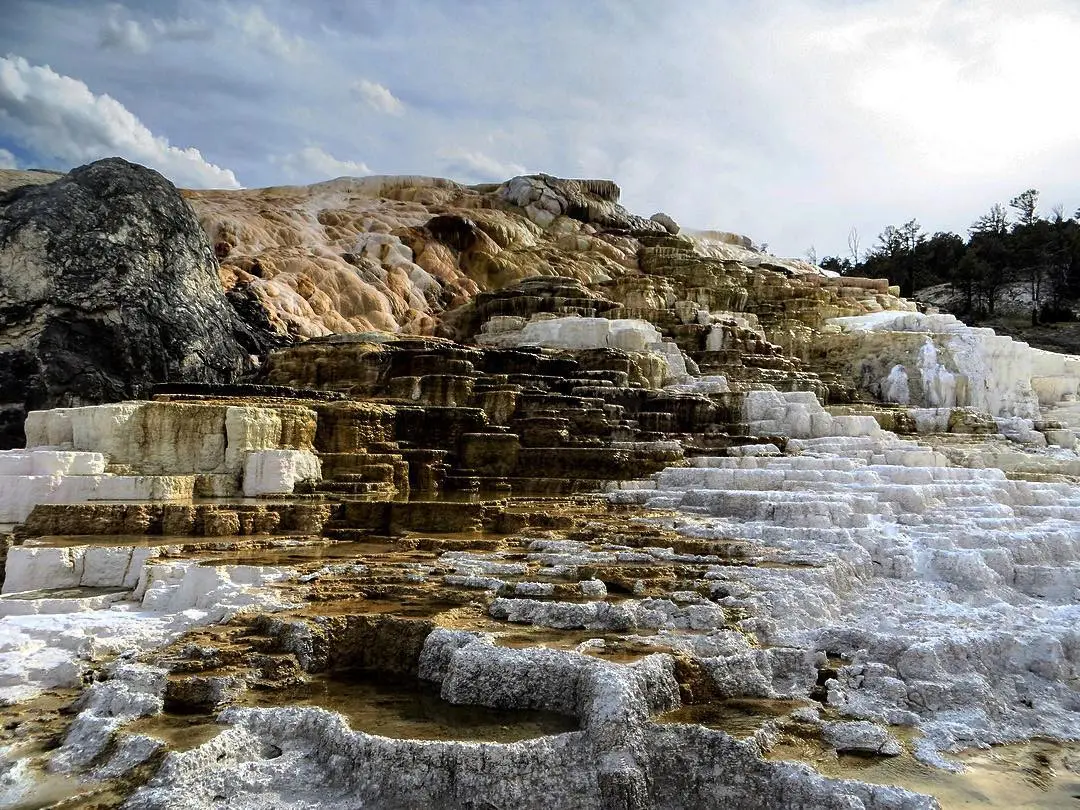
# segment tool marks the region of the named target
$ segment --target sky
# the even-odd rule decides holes
[[[156,168],[180,186],[229,188],[308,183],[345,175],[406,174],[442,176],[468,183],[500,181],[524,172],[616,180],[628,210],[645,216],[663,210],[685,227],[736,231],[782,256],[849,256],[853,228],[864,252],[886,226],[917,218],[926,231],[964,231],[982,212],[1028,188],[1038,188],[1045,212],[1061,204],[1067,216],[1080,208],[1080,104],[1076,103],[1080,2],[1073,0],[592,0],[227,0],[126,0],[4,0],[0,33],[0,167],[67,169],[113,154]]]

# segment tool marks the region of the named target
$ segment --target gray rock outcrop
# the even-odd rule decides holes
[[[514,177],[500,187],[499,194],[504,201],[522,209],[526,217],[542,227],[547,227],[559,216],[565,216],[603,228],[660,234],[669,232],[665,224],[628,213],[618,202],[620,194],[619,186],[610,180],[578,180],[557,178],[544,174]]]
[[[247,324],[238,311],[248,311],[241,289],[226,296],[218,276],[216,259],[193,211],[174,186],[156,171],[114,157],[83,166],[49,184],[20,186],[0,195],[0,447],[21,446],[24,414],[29,409],[92,404],[146,395],[151,385],[163,382],[232,382],[253,366],[253,358],[274,343],[269,331]]]

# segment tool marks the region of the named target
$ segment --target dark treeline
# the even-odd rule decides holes
[[[853,229],[849,236],[849,257],[825,257],[820,265],[845,275],[888,278],[907,298],[922,287],[950,283],[956,295],[958,315],[974,318],[993,316],[1006,288],[1020,284],[1030,298],[1031,323],[1074,319],[1072,304],[1080,297],[1080,209],[1069,219],[1058,206],[1048,217],[1038,212],[1038,191],[1031,188],[1010,200],[1008,207],[997,203],[970,225],[966,238],[951,232],[925,233],[915,218],[898,226],[887,226],[873,246],[860,253],[859,234]]]

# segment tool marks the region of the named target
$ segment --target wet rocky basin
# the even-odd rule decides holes
[[[656,718],[657,722],[670,723],[696,724],[722,731],[740,739],[751,737],[769,722],[783,717],[806,703],[802,701],[792,701],[757,698],[732,698],[684,705],[678,709]]]
[[[283,691],[264,692],[250,691],[242,704],[255,707],[290,705],[318,707],[343,714],[354,730],[400,739],[476,741],[504,743],[578,730],[577,719],[550,712],[531,710],[499,710],[481,706],[456,705],[441,699],[437,686],[414,679],[404,679],[369,673],[353,673],[313,679],[306,684]]]
[[[270,690],[249,690],[234,705],[252,708],[292,706],[324,709],[341,714],[353,730],[396,739],[425,740],[447,740],[507,743],[578,730],[577,719],[552,712],[521,710],[498,710],[480,706],[456,705],[440,698],[438,686],[415,679],[396,677],[375,673],[356,672],[316,677],[295,686]],[[188,713],[167,711],[162,714],[134,722],[127,730],[160,738],[175,750],[186,750],[207,741],[222,729],[214,713]]]
[[[809,741],[779,746],[770,753],[769,758],[804,761],[825,775],[885,785],[897,785],[934,796],[944,810],[965,810],[969,808],[995,808],[999,810],[1074,810],[1080,806],[1080,744],[1040,739],[959,753],[950,757],[963,768],[963,772],[951,772],[925,765],[906,755],[894,758],[869,758],[835,753]]]
[[[653,719],[661,724],[698,724],[744,739],[762,734],[769,760],[804,762],[826,776],[901,787],[935,796],[943,810],[960,810],[968,808],[996,808],[1000,810],[1074,810],[1080,806],[1080,744],[1037,738],[1024,742],[950,754],[955,771],[933,767],[917,761],[907,750],[896,758],[837,752],[813,734],[793,733],[786,719],[807,702],[753,698],[733,698],[686,705]],[[889,730],[909,748],[918,735],[910,729],[894,727]]]

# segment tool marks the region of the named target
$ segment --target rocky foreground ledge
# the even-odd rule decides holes
[[[1080,655],[1080,455],[1075,451],[1080,358],[1045,353],[939,314],[919,313],[880,280],[830,278],[808,265],[766,257],[731,235],[684,235],[669,217],[637,218],[618,207],[615,184],[537,177],[472,189],[425,178],[345,180],[310,188],[191,194],[220,276],[264,309],[267,334],[316,333],[250,361],[253,377],[140,377],[137,399],[29,411],[20,427],[26,446],[0,452],[0,536],[4,553],[0,622],[0,804],[7,806],[247,807],[926,808],[980,800],[987,806],[1069,806],[1077,789]],[[322,326],[278,294],[303,276],[328,284],[427,283],[409,261],[460,298],[437,292],[405,309],[387,294],[389,321],[341,324],[315,285],[304,295]],[[1025,780],[1001,767],[987,783],[964,781],[981,766],[965,749],[1031,750]],[[40,185],[42,196],[85,193],[85,177],[73,172],[66,186]],[[255,229],[250,200],[281,230]],[[326,253],[297,248],[317,236]]]

